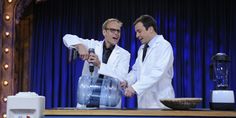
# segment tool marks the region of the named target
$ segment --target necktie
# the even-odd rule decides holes
[[[146,44],[145,45],[143,49],[143,52],[142,61],[144,61],[146,55],[147,49],[149,46],[150,45]]]

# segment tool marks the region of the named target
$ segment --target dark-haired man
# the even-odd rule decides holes
[[[138,101],[138,108],[166,108],[160,101],[160,99],[167,98],[174,98],[174,90],[172,86],[173,70],[173,63],[174,59],[173,54],[173,50],[171,44],[166,40],[165,40],[163,36],[157,34],[157,29],[156,22],[154,18],[148,15],[141,15],[134,23],[136,33],[136,37],[140,40],[142,44],[138,51],[138,57],[137,57],[134,65],[133,65],[131,70],[126,78],[126,82],[121,82],[121,85],[126,88],[125,91],[125,96],[130,97],[137,93]]]

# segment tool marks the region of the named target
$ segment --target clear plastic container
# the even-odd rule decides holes
[[[121,97],[121,93],[120,88],[119,81],[115,79],[110,77],[104,76],[104,78],[96,78],[89,76],[81,76],[78,83],[77,98],[78,103],[82,105],[98,106],[103,105],[109,107],[115,107],[120,101]]]

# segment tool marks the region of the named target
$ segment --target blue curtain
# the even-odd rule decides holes
[[[34,7],[33,33],[31,47],[31,90],[46,97],[46,108],[65,107],[76,107],[76,94],[78,78],[81,74],[83,63],[79,58],[73,61],[68,61],[69,53],[68,49],[63,45],[62,38],[66,33],[75,34],[84,38],[103,40],[102,31],[102,23],[107,19],[112,17],[120,19],[124,24],[122,30],[121,38],[119,45],[128,50],[131,54],[131,61],[130,65],[132,66],[137,56],[137,51],[141,43],[136,39],[134,29],[132,25],[135,19],[141,15],[146,14],[152,15],[157,21],[159,29],[158,33],[163,35],[173,46],[175,59],[174,66],[175,73],[173,81],[176,97],[199,97],[203,98],[203,102],[197,107],[209,108],[210,92],[213,88],[213,83],[209,76],[209,66],[211,62],[211,57],[218,52],[224,52],[231,56],[231,64],[229,80],[230,84],[230,88],[236,92],[236,86],[233,84],[236,83],[236,68],[236,56],[234,42],[236,38],[235,8],[233,0],[199,0],[195,1],[185,0],[48,0],[48,1],[36,4]],[[127,98],[123,97],[123,108],[136,108],[136,98]]]

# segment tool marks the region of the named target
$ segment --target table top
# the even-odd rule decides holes
[[[160,109],[149,109],[144,110],[138,109],[139,110],[132,109],[134,110],[126,109],[88,109],[84,110],[73,108],[63,108],[59,109],[47,109],[44,111],[44,115],[46,116],[55,115],[61,115],[78,116],[82,115],[84,116],[88,115],[89,116],[206,116],[215,117],[213,116],[220,117],[236,117],[236,111],[218,111],[206,109],[200,109],[182,110],[178,110],[164,109],[166,110]]]

